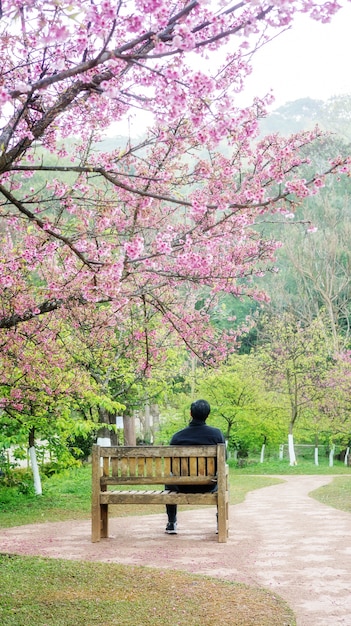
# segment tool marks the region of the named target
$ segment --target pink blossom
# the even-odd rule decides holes
[[[298,179],[290,181],[287,181],[285,187],[288,192],[296,194],[298,197],[302,198],[310,195],[311,192],[305,183],[306,183],[305,179],[296,180]]]
[[[144,240],[141,236],[137,236],[128,242],[124,244],[124,248],[127,255],[131,260],[133,260],[139,257],[142,253],[144,249]]]
[[[9,275],[7,275],[1,279],[1,284],[2,282],[3,287],[10,287],[14,285],[15,283],[14,278]]]
[[[14,90],[19,92],[20,93],[29,93],[31,90],[31,85],[29,85],[22,81],[20,81],[14,84]]]
[[[11,99],[10,95],[9,94],[4,88],[5,87],[0,87],[0,104],[4,104],[10,101]]]

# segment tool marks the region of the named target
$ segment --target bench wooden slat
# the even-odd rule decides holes
[[[205,458],[201,457],[202,458],[198,458],[198,475],[203,476],[207,475],[206,474],[206,462]]]
[[[165,457],[164,460],[164,475],[166,475],[170,476],[171,472],[171,458],[167,457]]]
[[[112,458],[111,461],[111,465],[112,475],[117,476],[118,476],[118,470],[119,466],[118,459],[116,458]]]
[[[104,476],[108,476],[109,474],[109,458],[104,457],[103,460],[103,474]]]
[[[119,447],[113,446],[110,447],[100,446],[100,456],[111,458],[132,457],[134,456],[138,458],[161,457],[169,457],[174,458],[186,456],[189,457],[194,456],[194,450],[196,450],[196,457],[216,457],[216,446],[211,445],[203,446],[194,445],[194,446],[120,446]]]
[[[180,461],[179,457],[177,457],[172,459],[171,468],[171,474],[174,475],[180,476]]]
[[[117,492],[114,491],[101,493],[101,504],[158,504],[162,505],[171,504],[177,504],[181,505],[192,504],[202,505],[217,504],[217,495],[214,493],[208,493],[196,494],[167,491],[143,491],[137,492],[121,491]]]
[[[138,475],[140,477],[144,476],[145,460],[143,457],[137,457]]]
[[[137,465],[136,458],[134,457],[130,457],[129,460],[129,471],[131,476],[134,476],[136,473],[136,469]]]
[[[185,457],[186,458],[181,458],[180,463],[180,472],[181,476],[188,476],[189,474],[189,459]]]
[[[162,484],[166,483],[170,485],[181,484],[187,484],[185,485],[194,484],[207,485],[213,483],[214,486],[218,481],[212,476],[164,476],[146,476],[142,477],[138,476],[120,476],[117,481],[115,476],[106,477],[102,476],[100,482],[101,485],[116,485],[145,484],[143,485],[152,484]]]
[[[208,458],[207,461],[207,467],[206,471],[207,475],[213,475],[216,473],[215,464],[215,459],[211,458]]]
[[[156,457],[155,460],[155,475],[161,476],[162,474],[163,476],[162,465],[162,459],[158,457]]]
[[[122,477],[124,477],[128,476],[129,463],[129,459],[122,457],[120,460],[120,472]]]
[[[146,474],[148,477],[152,477],[154,475],[153,468],[153,458],[147,458],[146,461],[145,465],[146,467]]]
[[[189,460],[189,474],[194,477],[197,476],[197,466],[198,466],[196,457],[191,457]]]

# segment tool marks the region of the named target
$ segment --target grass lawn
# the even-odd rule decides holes
[[[295,620],[291,610],[280,598],[266,590],[186,573],[110,564],[16,556],[3,554],[0,558],[1,577],[0,596],[0,626],[92,626],[96,625],[145,626],[176,624],[191,626],[220,624],[234,626],[295,626]],[[85,519],[90,517],[91,467],[85,466],[44,480],[43,485],[43,496],[37,497],[15,487],[0,487],[0,528],[40,522]],[[325,504],[351,512],[351,490],[350,469],[340,464],[330,468],[326,464],[318,467],[304,463],[291,468],[284,463],[251,464],[241,469],[230,467],[231,504],[242,502],[249,491],[280,482],[284,474],[331,474],[336,476],[331,484],[317,490],[311,495]],[[114,507],[113,514],[119,516],[154,513],[163,511],[163,507],[147,506]]]
[[[329,468],[329,462],[327,457],[321,457],[317,466],[310,460],[298,459],[298,464],[294,466],[290,466],[287,459],[281,460],[269,460],[261,463],[257,460],[244,461],[245,465],[239,468],[237,466],[234,473],[242,475],[250,475],[254,474],[261,475],[297,475],[301,474],[306,475],[351,475],[351,467],[346,466],[343,462],[335,460],[333,466]],[[234,462],[229,461],[230,465],[232,462],[234,467]]]
[[[322,503],[340,510],[351,513],[351,476],[336,476],[330,484],[323,486],[309,494],[309,495]]]
[[[110,564],[0,555],[1,582],[0,593],[0,622],[2,626],[149,626],[156,625],[213,626],[217,624],[235,626],[295,626],[295,620],[289,607],[277,596],[261,589],[181,572]]]

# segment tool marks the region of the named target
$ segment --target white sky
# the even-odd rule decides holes
[[[351,72],[350,68],[351,52],[351,2],[343,0],[339,3],[343,6],[332,19],[330,23],[322,24],[302,15],[297,16],[291,29],[283,33],[256,53],[253,58],[253,72],[247,80],[244,95],[245,99],[264,95],[272,88],[275,98],[274,108],[291,101],[306,97],[325,100],[333,96],[347,93],[351,94]]]

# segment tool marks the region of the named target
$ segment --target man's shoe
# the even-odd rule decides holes
[[[168,522],[165,532],[168,534],[177,534],[177,523],[175,522]]]

